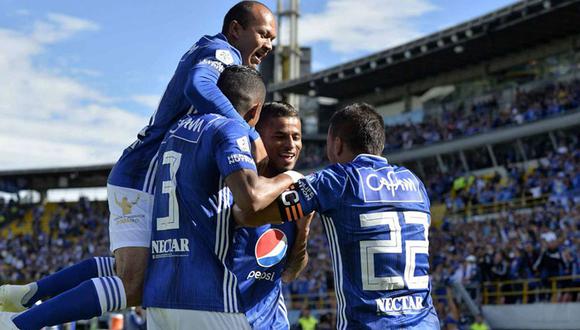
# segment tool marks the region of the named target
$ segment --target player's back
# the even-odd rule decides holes
[[[199,116],[187,115],[168,133],[160,147],[153,215],[153,225],[151,255],[144,292],[144,306],[166,308],[189,309],[224,312],[239,312],[237,282],[236,277],[226,268],[226,259],[234,224],[229,217],[230,207],[233,203],[231,192],[225,187],[224,178],[234,171],[242,168],[255,169],[255,165],[251,157],[247,126],[238,121],[213,114]]]
[[[191,69],[197,65],[205,66],[221,71],[225,65],[241,64],[241,58],[238,50],[229,44],[223,34],[218,34],[214,36],[204,36],[189,49],[182,57],[161,99],[157,109],[150,119],[149,123],[138,133],[138,139],[125,150],[109,176],[108,184],[140,190],[153,194],[155,167],[157,159],[157,151],[165,134],[181,117],[194,110],[192,104],[185,94]]]
[[[420,322],[427,329],[438,328],[436,315],[431,301],[428,256],[428,231],[430,223],[429,200],[423,185],[415,175],[405,168],[388,164],[385,158],[369,155],[360,155],[348,164],[335,164],[306,178],[311,187],[302,186],[302,193],[306,198],[316,196],[330,247],[334,271],[337,300],[337,328],[363,328],[386,329],[416,326]]]

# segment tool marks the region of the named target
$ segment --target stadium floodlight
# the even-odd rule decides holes
[[[338,77],[339,79],[343,79],[345,76],[344,71],[343,73],[342,71],[338,73]]]
[[[376,61],[371,61],[369,65],[371,69],[375,69],[377,66],[377,65]]]
[[[388,56],[390,57],[387,57],[386,62],[389,64],[391,64],[393,61],[392,57]]]
[[[408,59],[412,57],[411,51],[407,50],[404,54],[405,58],[406,58]]]
[[[438,42],[437,40],[437,45],[440,47],[444,47],[445,45],[445,43],[441,38]]]
[[[427,45],[422,45],[421,47],[421,51],[424,53],[426,53],[428,49]]]
[[[465,33],[466,37],[471,38],[473,35],[473,31],[471,29],[467,29]]]
[[[459,45],[455,47],[454,48],[454,52],[458,54],[463,52],[464,51],[464,47]]]
[[[323,82],[326,83],[328,83],[329,82],[329,78],[330,77],[326,76],[323,78]]]
[[[310,81],[309,86],[309,87],[314,88],[316,85],[315,81]]]
[[[455,34],[451,36],[452,43],[453,42],[458,42],[459,39],[457,35],[456,36]]]
[[[310,89],[308,92],[308,96],[313,97],[314,97],[318,94],[317,93],[315,89]]]
[[[359,67],[355,67],[354,71],[355,71],[356,74],[360,74],[362,71],[363,70]]]

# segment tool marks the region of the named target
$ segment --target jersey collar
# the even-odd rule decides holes
[[[385,162],[386,163],[388,163],[388,161],[385,157],[369,154],[368,154],[363,153],[358,155],[352,160],[355,161],[359,159],[359,158],[366,157],[371,158],[378,159]]]

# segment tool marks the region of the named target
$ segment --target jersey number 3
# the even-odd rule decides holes
[[[170,180],[164,181],[162,183],[162,194],[168,194],[169,199],[168,206],[168,216],[164,217],[157,217],[156,222],[158,231],[164,230],[179,229],[179,208],[176,193],[176,174],[179,168],[182,154],[174,151],[166,151],[163,155],[162,165],[169,165]]]
[[[403,221],[407,224],[416,224],[424,226],[424,240],[405,240],[406,246],[405,251],[403,251],[402,233],[397,212],[387,212],[363,214],[360,215],[360,223],[362,228],[377,226],[388,226],[390,234],[390,239],[386,240],[369,240],[360,242],[361,266],[363,290],[370,291],[378,291],[404,289],[405,287],[409,289],[424,289],[428,287],[429,279],[428,275],[418,276],[414,276],[416,260],[415,259],[416,254],[428,254],[428,217],[426,213],[409,211],[407,212],[402,212]],[[405,263],[404,276],[375,276],[375,254],[401,254],[405,252]]]

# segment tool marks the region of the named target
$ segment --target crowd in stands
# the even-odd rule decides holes
[[[60,269],[92,256],[102,256],[109,255],[108,230],[108,213],[101,203],[90,203],[87,199],[81,198],[78,203],[72,204],[60,203],[49,221],[50,234],[41,229],[41,218],[45,211],[45,206],[39,204],[33,208],[33,225],[32,232],[22,235],[14,235],[10,232],[7,237],[0,240],[0,283],[20,283],[33,281]]]
[[[455,173],[435,174],[424,180],[429,191],[432,202],[442,202],[446,204],[448,209],[452,211],[462,210],[469,206],[480,205],[505,202],[520,197],[537,198],[548,194],[552,200],[559,200],[565,207],[568,203],[569,198],[580,193],[580,142],[576,136],[560,144],[556,151],[546,151],[546,157],[541,158],[531,166],[524,166],[527,164],[515,164],[511,163],[506,166],[504,176],[497,172],[485,175],[477,176],[470,174],[461,175],[461,170],[456,170]]]
[[[421,124],[404,124],[387,127],[385,151],[405,149],[416,147],[473,135],[490,131],[504,126],[517,125],[542,119],[568,111],[577,109],[580,105],[580,81],[576,80],[566,84],[562,83],[552,85],[526,92],[516,91],[514,99],[508,104],[502,105],[494,95],[488,100],[468,104],[463,102],[457,105],[444,105],[441,113],[436,112],[425,117]]]
[[[0,226],[11,221],[15,219],[22,218],[27,208],[19,205],[16,201],[11,199],[7,201],[0,197]]]

